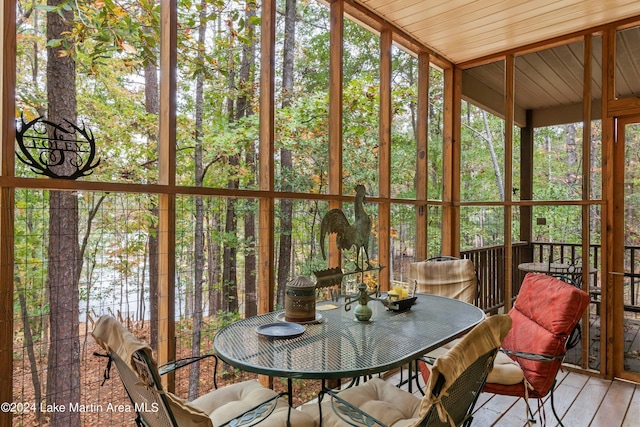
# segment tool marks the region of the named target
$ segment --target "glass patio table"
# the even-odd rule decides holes
[[[450,341],[463,335],[484,319],[484,312],[475,306],[454,299],[433,295],[419,294],[415,303],[409,310],[401,312],[389,311],[379,301],[368,301],[373,313],[370,321],[363,322],[355,320],[354,309],[345,312],[343,300],[336,302],[328,301],[317,304],[317,313],[322,316],[317,322],[306,324],[304,332],[296,337],[281,339],[267,338],[258,333],[257,329],[276,322],[284,317],[282,310],[237,321],[224,327],[214,336],[214,349],[219,358],[230,365],[249,372],[277,377],[308,379],[329,379],[352,378],[379,373],[401,366]]]

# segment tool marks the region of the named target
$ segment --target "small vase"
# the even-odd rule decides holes
[[[372,316],[372,309],[367,305],[358,304],[354,311],[355,316],[358,321],[369,321]]]

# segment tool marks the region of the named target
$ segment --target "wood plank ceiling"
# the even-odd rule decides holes
[[[456,64],[464,64],[549,40],[626,19],[637,17],[640,23],[640,0],[450,0],[446,1],[420,0],[354,0],[396,26],[443,57]],[[581,120],[583,57],[583,42],[578,41],[516,57],[516,123],[522,127],[526,110],[533,110],[534,126],[540,126]],[[463,94],[466,99],[502,116],[504,93],[504,63],[497,61],[466,69],[463,78]],[[617,44],[618,65],[617,96],[640,96],[640,33],[640,28],[632,27],[618,33]],[[601,96],[601,40],[597,35],[593,40],[593,80],[594,118],[599,118],[599,100]]]

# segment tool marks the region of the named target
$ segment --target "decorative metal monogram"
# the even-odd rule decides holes
[[[35,173],[53,178],[69,179],[73,180],[91,174],[100,163],[100,158],[94,162],[96,151],[95,139],[92,132],[83,125],[81,128],[65,119],[63,124],[56,124],[39,117],[27,123],[21,116],[21,128],[16,130],[16,139],[21,152],[15,152],[19,160],[31,168]]]

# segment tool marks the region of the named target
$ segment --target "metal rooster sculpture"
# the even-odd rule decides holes
[[[335,233],[337,246],[340,250],[348,250],[355,246],[356,248],[356,269],[362,270],[359,257],[361,248],[365,251],[362,259],[363,263],[366,255],[367,269],[373,268],[369,261],[368,248],[372,225],[370,216],[366,212],[363,206],[366,190],[364,186],[360,184],[355,187],[356,194],[355,199],[355,220],[351,225],[342,210],[336,208],[329,211],[323,218],[321,224],[320,236],[321,252],[323,257],[326,261],[325,248],[325,235]]]

